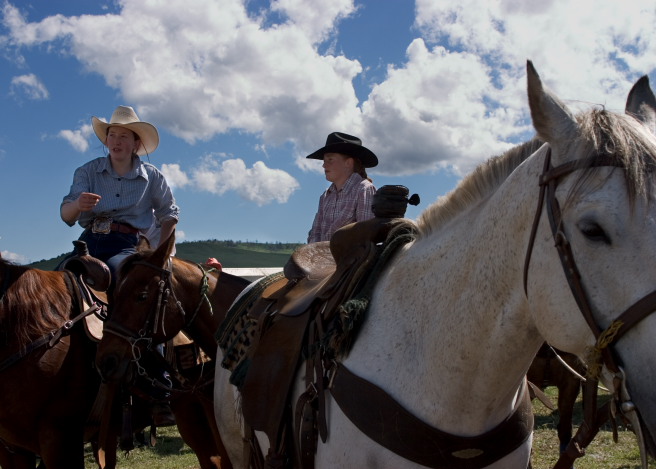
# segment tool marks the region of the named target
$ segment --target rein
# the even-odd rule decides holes
[[[92,314],[99,314],[102,310],[102,306],[95,303],[74,318],[68,320],[60,327],[51,331],[30,343],[19,351],[0,362],[0,373],[18,362],[36,350],[44,346],[51,348],[58,343],[61,338],[69,334],[75,324]],[[80,297],[74,293],[78,291],[74,288],[75,278],[70,272],[66,271],[66,283],[70,293],[75,300],[71,307],[71,311],[82,309],[81,304]],[[6,290],[3,286],[2,296],[0,296],[0,302],[3,298]],[[7,284],[9,276],[7,275],[4,283]]]
[[[108,322],[105,326],[104,330],[120,337],[131,343],[135,340],[152,340],[147,334],[152,321],[152,335],[156,334],[161,321],[162,334],[165,334],[165,314],[168,307],[169,295],[172,299],[183,317],[187,318],[188,316],[182,304],[178,299],[172,286],[171,281],[173,274],[173,262],[169,260],[171,267],[170,269],[160,267],[154,264],[144,261],[136,261],[133,265],[142,265],[153,269],[159,272],[161,276],[158,286],[158,296],[156,304],[147,318],[142,329],[135,333],[124,327],[113,322]],[[212,305],[207,294],[209,289],[207,273],[200,264],[197,264],[202,273],[200,288],[200,300],[192,314],[181,329],[185,330],[190,327],[198,315],[204,302],[209,306],[210,315],[213,315]]]
[[[105,323],[104,331],[123,339],[130,344],[133,361],[137,368],[137,373],[156,387],[168,391],[180,391],[164,385],[157,380],[149,377],[147,372],[140,362],[142,357],[139,343],[144,342],[147,350],[151,350],[153,341],[153,335],[157,333],[158,327],[161,322],[161,330],[165,335],[165,316],[169,303],[169,297],[171,297],[181,315],[187,319],[181,330],[188,330],[197,317],[203,304],[207,303],[211,315],[213,315],[213,309],[207,293],[209,289],[207,272],[200,264],[196,264],[202,272],[202,277],[200,283],[200,299],[192,314],[188,316],[181,302],[178,300],[171,282],[173,275],[173,261],[169,259],[170,269],[164,268],[146,261],[137,261],[133,264],[146,266],[159,272],[161,277],[158,283],[158,296],[155,306],[151,311],[142,327],[137,333],[113,321],[109,321]],[[182,383],[188,381],[170,367],[168,361],[162,358],[163,363],[169,373]],[[161,356],[159,354],[155,354],[156,359]],[[149,336],[149,328],[153,331]]]
[[[633,424],[640,441],[642,451],[643,467],[647,467],[643,440],[636,406],[631,401],[626,388],[624,371],[618,364],[618,360],[612,347],[627,331],[656,310],[656,291],[651,292],[635,303],[620,315],[604,330],[599,327],[594,318],[590,301],[584,286],[572,252],[571,246],[563,229],[562,213],[555,194],[559,179],[577,170],[593,167],[614,167],[623,168],[623,165],[609,155],[605,155],[568,162],[556,167],[551,166],[551,147],[545,157],[543,173],[540,177],[540,192],[524,265],[524,290],[527,295],[528,269],[543,205],[546,199],[548,216],[553,238],[571,291],[583,316],[594,335],[596,343],[593,349],[587,386],[584,387],[584,422],[553,469],[570,468],[575,459],[584,455],[584,449],[592,440],[607,417],[608,408],[597,409],[597,386],[602,363],[613,375],[613,399],[609,407],[613,417],[618,413]]]

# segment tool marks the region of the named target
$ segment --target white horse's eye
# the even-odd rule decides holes
[[[589,240],[595,242],[602,242],[609,245],[611,244],[611,240],[604,230],[598,223],[591,221],[582,221],[578,226],[582,234]]]

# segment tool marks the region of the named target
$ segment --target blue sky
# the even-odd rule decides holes
[[[305,242],[321,194],[327,185],[319,162],[304,157],[321,146],[332,130],[355,134],[379,157],[380,165],[369,172],[376,185],[403,184],[423,198],[419,207],[410,207],[406,216],[414,218],[482,161],[533,135],[525,95],[525,62],[530,58],[545,82],[573,107],[599,105],[621,111],[631,85],[643,74],[656,80],[656,5],[651,1],[577,0],[575,11],[571,1],[389,0],[129,0],[113,1],[65,0],[0,1],[0,253],[20,264],[53,257],[69,250],[82,228],[66,226],[59,217],[59,204],[69,188],[75,168],[105,152],[89,126],[92,115],[107,119],[118,104],[134,106],[141,119],[158,126],[161,145],[148,159],[166,174],[182,212],[178,230],[178,240],[224,239],[276,242]]]

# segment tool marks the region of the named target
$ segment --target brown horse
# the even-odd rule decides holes
[[[4,469],[30,469],[35,467],[37,454],[48,469],[84,469],[84,437],[85,425],[99,387],[99,377],[94,367],[96,344],[87,337],[81,319],[97,309],[85,309],[74,275],[69,272],[39,270],[12,264],[0,258],[0,394],[2,401],[0,408],[0,466]]]
[[[557,429],[561,453],[565,450],[572,437],[572,424],[574,405],[581,389],[582,383],[580,376],[585,376],[586,368],[583,362],[575,355],[554,349],[546,343],[541,346],[527,373],[527,379],[532,383],[542,389],[552,385],[558,388],[558,399],[557,406],[559,417]],[[558,357],[565,362],[567,366],[562,363]],[[572,370],[579,375],[574,374]]]
[[[103,379],[111,383],[131,383],[136,375],[143,376],[146,371],[140,359],[147,354],[151,355],[155,345],[169,341],[181,331],[185,332],[212,360],[190,386],[172,389],[171,404],[181,436],[196,454],[203,469],[215,468],[210,459],[218,455],[221,459],[223,468],[231,467],[216,426],[213,408],[212,382],[217,345],[213,335],[232,302],[249,283],[247,280],[225,273],[209,272],[202,265],[170,256],[174,245],[174,233],[170,238],[155,250],[151,250],[145,242],[138,244],[138,253],[125,260],[119,270],[109,318],[105,324],[103,338],[98,348],[97,365]]]

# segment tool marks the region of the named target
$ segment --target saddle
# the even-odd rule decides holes
[[[415,226],[412,222],[404,219],[374,218],[367,221],[347,225],[336,232],[329,242],[313,243],[299,247],[292,255],[283,270],[284,274],[265,288],[246,313],[256,326],[252,344],[243,358],[240,372],[244,379],[234,381],[241,393],[244,421],[250,428],[267,434],[272,449],[281,454],[285,445],[288,423],[291,417],[289,401],[295,376],[302,358],[307,359],[314,351],[313,337],[308,333],[311,324],[317,324],[320,331],[339,316],[341,306],[358,292],[366,282],[381,252],[383,244],[392,230],[401,226]]]
[[[84,319],[85,330],[89,339],[97,343],[102,339],[103,323],[107,313],[108,301],[106,292],[111,282],[111,272],[105,263],[94,257],[90,256],[85,241],[73,241],[75,248],[75,255],[62,263],[59,269],[71,272],[75,278],[81,302],[84,311],[88,310],[94,304],[100,307],[96,313],[87,315]]]

